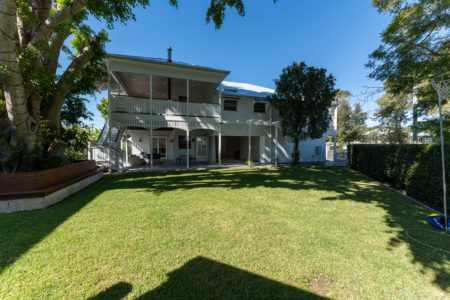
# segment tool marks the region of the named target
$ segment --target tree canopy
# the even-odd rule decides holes
[[[402,95],[397,96],[389,94],[387,94],[378,99],[378,108],[375,114],[375,118],[379,121],[380,125],[379,127],[385,136],[385,141],[388,143],[398,144],[405,143],[408,137],[405,128],[403,127],[409,119],[408,111],[411,107],[411,103],[406,96]]]
[[[367,66],[373,69],[369,77],[385,82],[389,94],[397,95],[412,93],[414,88],[418,88],[419,104],[419,114],[425,114],[437,105],[436,94],[429,81],[435,77],[449,72],[450,68],[450,1],[446,0],[373,0],[373,5],[382,13],[386,13],[392,15],[392,20],[382,34],[382,43],[376,50],[372,52]]]
[[[96,105],[97,110],[99,111],[102,117],[106,120],[108,119],[108,99],[106,98],[102,98],[100,102]]]
[[[293,164],[299,163],[299,156],[298,145],[300,140],[319,138],[326,132],[330,125],[330,108],[336,94],[335,83],[335,78],[324,69],[307,66],[303,61],[299,63],[295,63],[283,69],[278,79],[275,80],[276,88],[275,92],[271,98],[273,104],[278,110],[281,120],[281,126],[283,135],[292,138],[294,146],[293,157]]]
[[[355,104],[353,111],[350,105],[348,99],[344,98],[340,98],[337,110],[337,136],[338,142],[347,144],[348,143],[357,141],[361,142],[365,140],[365,133],[367,129],[365,123],[367,119],[367,113],[363,112],[361,105],[358,103]]]
[[[56,148],[55,143],[64,142],[63,128],[78,124],[80,119],[90,117],[85,105],[87,96],[94,94],[97,89],[96,82],[106,77],[103,61],[108,34],[105,30],[96,31],[85,22],[93,17],[103,22],[111,30],[116,22],[125,22],[136,19],[133,10],[138,6],[146,8],[150,5],[150,0],[0,0],[0,117],[2,115],[0,152],[4,153],[14,151],[22,160],[18,169],[26,170],[33,167],[33,161],[54,155],[51,150]],[[239,15],[245,15],[243,0],[212,0],[206,12],[206,22],[213,22],[218,29],[222,26],[227,8],[236,9]],[[60,61],[63,54],[70,60],[66,69],[61,69]],[[47,142],[43,141],[44,137],[40,124],[45,124]],[[177,7],[178,0],[168,0],[171,6]]]

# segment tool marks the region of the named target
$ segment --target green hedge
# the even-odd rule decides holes
[[[349,146],[349,167],[382,182],[387,183],[396,188],[406,191],[407,194],[416,199],[441,208],[443,207],[443,200],[441,158],[440,145],[418,145],[414,144],[398,145],[391,145],[355,144]],[[447,193],[450,197],[449,189],[450,161],[450,145],[446,145],[446,162],[447,184]]]

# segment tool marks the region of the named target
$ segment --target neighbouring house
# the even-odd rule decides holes
[[[435,139],[433,135],[431,133],[427,132],[419,132],[417,135],[417,143],[420,144],[431,144],[435,143]]]
[[[108,54],[106,61],[108,76],[107,88],[109,104],[109,117],[97,142],[90,147],[91,159],[108,164],[115,170],[122,170],[128,166],[145,163],[151,167],[157,164],[188,166],[195,164],[219,164],[244,162],[249,160],[267,164],[276,162],[285,163],[290,162],[293,146],[290,139],[282,135],[277,112],[267,98],[274,90],[250,84],[223,81],[231,72],[172,61],[170,49],[167,60],[124,55]],[[326,162],[325,152],[326,136],[334,134],[334,129],[330,121],[330,129],[319,139],[300,142],[301,161],[305,163]]]

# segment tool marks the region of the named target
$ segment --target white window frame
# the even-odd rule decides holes
[[[254,113],[263,114],[267,113],[268,107],[267,103],[263,101],[254,101],[253,106],[253,111]],[[264,104],[264,112],[259,112],[255,111],[255,105],[257,104]]]
[[[225,111],[236,112],[238,109],[238,103],[237,99],[224,99],[223,106],[223,110]],[[235,106],[235,110],[225,109],[225,104],[227,101],[234,102],[236,107]]]

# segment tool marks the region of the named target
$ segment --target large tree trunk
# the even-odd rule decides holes
[[[83,50],[71,63],[62,75],[57,84],[57,89],[58,91],[47,110],[44,114],[49,123],[56,131],[58,136],[60,135],[61,125],[61,113],[65,98],[70,91],[73,87],[74,82],[75,78],[79,75],[83,68],[89,61],[93,56],[93,51],[92,47],[88,45]],[[100,42],[101,40],[95,37],[94,43]]]
[[[7,116],[0,129],[1,138],[6,139],[20,154],[20,171],[33,168],[33,161],[42,142],[39,123],[43,119],[47,119],[50,125],[56,130],[58,139],[61,128],[61,110],[68,93],[73,89],[77,78],[93,56],[96,49],[101,46],[106,37],[103,33],[92,38],[80,52],[61,76],[56,84],[56,93],[50,101],[43,106],[41,112],[42,97],[40,81],[36,87],[28,81],[35,76],[36,69],[56,75],[60,53],[65,41],[71,33],[72,26],[66,27],[64,23],[84,9],[88,0],[73,0],[70,4],[64,5],[60,1],[48,0],[29,0],[25,1],[11,0],[0,0],[0,97],[6,100]],[[33,58],[19,55],[26,49],[39,51],[38,57]],[[27,18],[18,12],[18,4],[21,9],[31,9],[32,14],[38,18]],[[22,67],[31,63],[27,61],[20,61],[23,59],[36,59],[32,64],[34,68]],[[44,87],[43,92],[48,91]],[[0,155],[3,159],[6,155]],[[4,128],[6,123],[8,129]]]
[[[6,73],[2,80],[2,82],[8,117],[10,122],[12,131],[10,143],[14,146],[18,146],[28,153],[32,153],[36,145],[36,133],[38,125],[36,119],[29,113],[26,92],[23,79],[20,71],[19,64],[16,52],[16,44],[15,35],[17,28],[17,21],[16,16],[17,10],[16,1],[12,0],[0,0],[0,64],[6,67]]]
[[[293,141],[294,146],[292,156],[293,159],[292,162],[293,165],[298,165],[300,160],[299,159],[300,155],[299,154],[299,139],[294,138]]]

